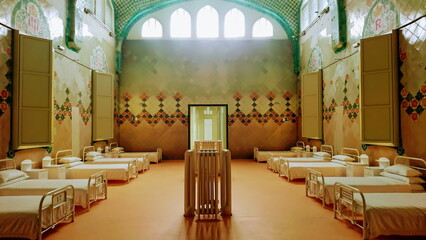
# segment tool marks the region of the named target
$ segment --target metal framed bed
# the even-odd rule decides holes
[[[375,238],[381,235],[421,236],[426,236],[426,193],[364,193],[358,189],[348,185],[336,183],[334,187],[334,198],[333,213],[335,219],[342,218],[349,220],[353,224],[359,227],[363,230],[363,239]]]
[[[424,188],[417,184],[411,184],[398,180],[384,176],[364,177],[324,177],[322,173],[313,169],[309,169],[309,172],[305,180],[305,192],[306,196],[315,197],[322,201],[322,205],[331,204],[333,200],[334,186],[337,182],[354,187],[366,193],[410,192],[422,191]],[[402,164],[407,165],[422,172],[424,177],[426,170],[426,161],[423,159],[405,156],[397,156],[394,160],[394,164]]]
[[[132,158],[127,158],[109,157],[105,157],[91,161],[87,160],[87,153],[92,152],[96,151],[95,150],[94,146],[87,146],[83,148],[82,157],[83,162],[87,164],[127,164],[130,162],[132,162],[131,166],[134,168],[132,172],[138,172],[142,171],[142,172],[148,168],[146,168],[147,162],[149,163],[145,156],[141,156]]]
[[[278,160],[275,156],[274,162],[270,165],[272,165],[272,168],[271,168],[274,172],[278,172],[281,177],[283,170],[281,166],[285,164],[287,162],[319,162],[330,161],[328,160],[324,160],[324,158],[322,157],[317,157],[314,155],[311,157],[279,157]],[[330,156],[333,156],[333,147],[330,145],[322,145],[320,148],[320,152],[325,152],[330,154]],[[313,154],[315,153],[310,152]]]
[[[58,188],[64,187],[68,185],[72,185],[74,189],[74,203],[76,206],[80,206],[90,211],[90,204],[102,199],[107,199],[107,180],[105,171],[101,171],[92,175],[87,179],[23,179],[0,187],[0,196],[14,196],[37,195],[41,195]],[[13,159],[4,159],[0,161],[0,171],[11,169],[16,169],[16,164]]]
[[[76,179],[87,178],[91,175],[100,171],[106,171],[106,178],[109,180],[118,180],[127,181],[128,184],[131,178],[137,178],[139,172],[135,171],[136,167],[136,161],[125,164],[83,164],[76,166],[72,167],[68,167],[66,171],[67,178]],[[66,157],[71,157],[73,152],[69,149],[65,150],[61,150],[56,153],[54,160],[54,164],[58,164],[60,159]]]
[[[58,224],[66,221],[71,218],[70,222],[74,222],[75,215],[74,200],[74,189],[72,185],[67,185],[67,186],[53,190],[43,195],[37,196],[4,196],[0,197],[0,206],[4,206],[0,210],[0,238],[25,238],[42,240],[42,234],[51,229],[55,228]]]
[[[112,157],[118,156],[120,158],[132,158],[137,157],[144,156],[148,159],[150,163],[155,163],[157,164],[162,161],[162,147],[161,149],[160,147],[155,150],[157,151],[149,152],[124,152],[112,153]],[[111,149],[112,149],[119,146],[117,142],[113,142],[109,144],[109,145]]]
[[[254,160],[256,160],[258,162],[267,162],[270,157],[295,157],[297,156],[296,152],[290,151],[272,151],[274,150],[268,151],[260,151],[258,147],[254,147]],[[296,146],[296,147],[300,147],[303,151],[305,149],[305,145],[303,141],[297,141]]]
[[[339,163],[322,161],[324,162],[291,162],[284,159],[283,163],[280,168],[281,170],[279,176],[283,176],[287,178],[288,182],[294,179],[305,179],[309,172],[308,169],[312,169],[316,170],[320,172],[325,176],[346,176],[346,165],[341,164]],[[359,162],[359,150],[352,148],[343,148],[341,154],[355,159],[355,162]]]

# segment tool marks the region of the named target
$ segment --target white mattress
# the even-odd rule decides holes
[[[0,188],[0,196],[6,196],[39,195],[43,195],[50,191],[69,185],[73,185],[74,189],[74,200],[76,206],[81,206],[85,209],[87,207],[88,185],[88,179],[51,179],[47,180],[39,179],[32,179],[28,180],[25,180],[8,185]],[[94,198],[95,191],[90,191],[93,196],[89,196],[90,198]]]
[[[1,196],[0,199],[0,222],[0,238],[21,238],[36,239],[38,231],[37,224],[40,220],[39,213],[39,206],[42,196]],[[44,228],[48,227],[58,220],[52,220],[51,208],[47,208],[42,212],[41,219],[42,227]],[[58,219],[64,216],[68,213],[71,213],[72,206],[67,204],[56,209],[53,214],[53,219]],[[51,197],[47,197],[43,202],[43,207],[48,207],[51,203]]]
[[[134,161],[132,160],[136,160],[137,166],[137,171],[141,171],[144,170],[144,158],[101,158],[103,159],[99,159],[92,161],[85,161],[85,164],[129,164],[127,163]]]
[[[157,163],[161,160],[158,152],[122,152],[124,153],[119,153],[119,157],[122,158],[131,158],[144,156],[145,157],[151,162]]]
[[[281,166],[280,168],[281,162],[286,160],[290,162],[325,162],[323,158],[315,157],[270,157],[268,163],[270,165],[269,168],[270,168],[276,172],[281,171]]]
[[[319,171],[320,172],[326,177],[327,176],[346,176],[346,166],[338,163],[330,162],[290,162],[289,165],[289,176],[288,177],[290,180],[295,179],[305,178],[307,176],[308,172],[308,168]]]
[[[106,171],[106,175],[108,180],[119,180],[128,181],[128,174],[129,170],[127,164],[83,164],[71,168],[67,168],[66,177],[72,179],[81,179],[88,178],[92,175],[97,173],[101,171]]]
[[[270,157],[271,153],[273,157],[295,157],[298,155],[294,152],[288,151],[257,151],[257,156],[255,156],[258,162],[267,162],[267,159]]]
[[[354,187],[365,193],[389,193],[393,192],[396,193],[411,192],[412,189],[411,184],[405,183],[401,181],[386,177],[378,176],[372,177],[325,177],[324,179],[326,190],[325,195],[325,203],[330,204],[334,202],[334,196],[333,198],[334,190],[334,184],[337,182]]]
[[[422,236],[426,236],[426,193],[365,193],[364,195],[366,202],[366,215],[364,216],[367,221],[368,227],[366,231],[366,238],[374,238],[380,235],[395,235],[410,236],[415,235]],[[356,200],[361,201],[360,196],[356,194]]]

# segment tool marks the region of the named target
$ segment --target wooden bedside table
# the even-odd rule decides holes
[[[364,168],[368,166],[369,165],[365,163],[351,162],[347,162],[346,169],[346,176],[349,177],[363,177],[364,175]]]
[[[377,166],[371,166],[369,167],[365,167],[364,170],[364,177],[379,176],[380,176],[380,173],[385,169]]]
[[[30,178],[31,179],[48,179],[48,171],[45,169],[30,169],[25,171],[24,171]]]
[[[51,179],[66,179],[66,167],[63,165],[48,165],[50,166],[45,166],[44,169],[47,169],[48,173],[48,178]]]

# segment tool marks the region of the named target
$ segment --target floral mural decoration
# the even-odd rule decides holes
[[[369,12],[365,20],[364,25],[363,33],[362,34],[363,38],[375,36],[380,35],[389,31],[393,29],[400,24],[399,21],[399,14],[392,1],[386,0],[377,0],[372,7]]]
[[[317,71],[322,68],[322,56],[321,49],[317,47],[314,47],[311,52],[308,62],[308,70],[309,72],[313,72]]]
[[[43,11],[43,9],[36,0],[20,0],[15,6],[12,13],[12,27],[13,27],[30,35],[48,39],[50,38],[49,26]]]
[[[104,51],[103,50],[100,46],[96,46],[92,53],[90,57],[90,67],[95,70],[100,72],[107,73],[109,72],[107,64],[107,59]]]

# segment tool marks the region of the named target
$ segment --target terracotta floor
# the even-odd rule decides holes
[[[112,183],[108,188],[109,194],[108,199],[94,204],[90,212],[79,209],[74,223],[62,225],[44,235],[45,239],[49,240],[88,239],[92,240],[103,239],[124,239],[129,240],[138,239],[179,240],[183,239],[200,240],[218,239],[247,240],[253,239],[258,240],[282,239],[297,240],[301,239],[329,240],[340,239],[345,240],[362,239],[361,230],[341,221],[335,220],[330,209],[322,208],[320,202],[305,196],[303,182],[295,182],[289,183],[266,169],[266,163],[257,163],[252,160],[232,160],[232,180],[233,216],[217,222],[203,222],[183,217],[183,196],[184,162],[167,160],[157,165],[151,163],[151,169],[129,183]],[[389,236],[382,239],[395,239]]]

